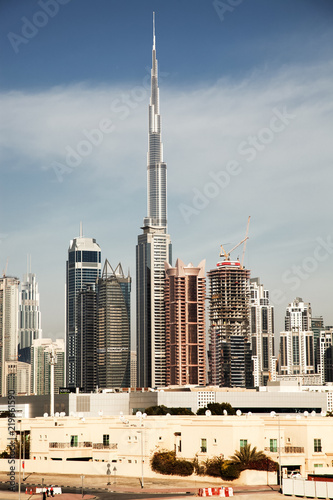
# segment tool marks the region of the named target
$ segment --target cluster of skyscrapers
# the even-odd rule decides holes
[[[65,358],[64,339],[53,341],[48,338],[42,338],[41,319],[38,286],[35,274],[30,271],[25,275],[22,283],[15,277],[7,276],[5,272],[0,280],[0,393],[3,397],[10,390],[15,390],[17,394],[28,394],[42,395],[50,393],[50,382],[51,376],[50,355],[57,357],[54,381],[55,388],[58,392],[60,387],[64,385],[65,375]]]
[[[49,394],[50,354],[57,356],[55,383],[56,391],[64,385],[70,390],[93,392],[99,389],[196,385],[208,385],[231,387],[258,387],[280,378],[301,378],[306,384],[321,384],[333,381],[333,327],[324,327],[323,319],[312,317],[310,304],[297,297],[286,309],[285,330],[280,333],[280,350],[276,357],[274,347],[274,306],[270,303],[269,293],[258,278],[251,278],[250,273],[239,260],[231,260],[230,254],[225,253],[214,269],[209,270],[206,277],[204,260],[195,267],[191,264],[186,265],[178,258],[173,268],[171,239],[167,229],[167,166],[163,159],[155,31],[154,27],[153,38],[147,162],[147,213],[136,245],[136,357],[131,350],[131,277],[125,274],[120,262],[114,269],[107,259],[102,265],[101,249],[95,239],[84,237],[80,227],[80,235],[70,242],[66,267],[66,322],[65,343],[42,338],[38,288],[35,275],[30,272],[26,275],[20,289],[18,279],[4,276],[0,279],[0,381],[1,395],[5,395],[9,388],[15,387],[18,393]],[[209,325],[206,329],[206,302],[207,298]]]

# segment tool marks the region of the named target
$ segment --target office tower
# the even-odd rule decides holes
[[[84,237],[82,235],[82,229],[80,229],[80,236],[71,241],[68,252],[68,260],[66,263],[66,365],[66,378],[68,387],[80,387],[82,382],[81,379],[81,368],[80,364],[81,356],[81,340],[78,333],[77,320],[77,311],[78,295],[81,290],[90,285],[94,288],[101,273],[101,250],[95,239]]]
[[[136,351],[131,351],[130,356],[131,363],[130,382],[130,387],[132,388],[136,388],[137,386],[137,355]]]
[[[97,295],[97,313],[98,323],[96,349],[97,351],[97,385],[102,388],[115,388],[130,387],[130,303],[131,281],[130,275],[125,276],[120,262],[114,271],[106,259],[103,269],[102,277],[98,280]]]
[[[171,242],[170,237],[167,233],[167,167],[163,159],[163,148],[161,140],[161,121],[159,109],[158,69],[156,55],[155,32],[155,23],[154,21],[151,79],[151,94],[149,108],[149,122],[147,168],[147,215],[144,219],[143,234],[139,235],[136,250],[136,284],[137,328],[137,383],[139,387],[147,387],[164,386],[166,382],[166,370],[164,289],[164,262],[171,263]]]
[[[32,341],[31,350],[31,393],[35,395],[45,395],[50,394],[51,366],[50,365],[50,353],[53,349],[56,358],[56,362],[54,366],[54,393],[59,394],[59,388],[64,386],[65,382],[65,344],[63,339],[58,339],[54,342],[49,338],[41,338]]]
[[[18,353],[20,361],[30,363],[30,356],[31,352],[30,348],[34,339],[39,339],[42,337],[41,320],[41,316],[39,300],[38,284],[36,280],[36,275],[30,272],[25,275],[21,285],[19,309],[19,346]]]
[[[206,346],[205,323],[205,261],[201,261],[196,268],[190,262],[187,266],[178,258],[174,267],[165,262],[165,271],[166,275],[165,286],[166,330],[166,385],[185,385],[189,384],[206,385]]]
[[[312,315],[311,320],[311,330],[312,330],[314,335],[313,335],[315,363],[315,371],[316,373],[320,373],[319,369],[320,357],[320,344],[319,340],[320,332],[325,329],[324,328],[324,321],[322,316],[314,317]]]
[[[18,321],[19,299],[19,280],[16,278],[3,275],[0,279],[0,387],[1,395],[5,396],[7,392],[6,362],[17,362],[18,356]]]
[[[93,392],[96,387],[96,346],[97,324],[97,293],[92,286],[87,285],[86,288],[81,290],[78,295],[78,302],[77,306],[78,316],[77,322],[79,339],[81,339],[80,363],[81,375],[80,373],[81,386],[84,392]]]
[[[285,331],[280,333],[280,367],[279,371],[281,375],[302,375],[315,374],[313,332],[311,329],[311,307],[309,303],[304,303],[301,297],[297,297],[293,302],[289,304],[286,310],[285,323]]]
[[[318,342],[318,372],[321,378],[321,384],[324,384],[328,382],[333,382],[333,364],[332,360],[333,348],[333,327],[327,327],[320,331]]]
[[[251,305],[250,306],[250,333],[253,365],[254,387],[266,386],[268,380],[276,381],[276,367],[277,359],[274,355],[274,307],[270,302],[269,293],[260,282],[259,278],[252,278],[250,282]]]
[[[208,356],[209,362],[209,384],[230,387],[253,387],[253,382],[250,338],[249,314],[250,310],[250,271],[244,268],[239,261],[230,261],[229,257],[225,260],[217,263],[217,268],[208,272],[209,284],[209,297],[210,343]]]

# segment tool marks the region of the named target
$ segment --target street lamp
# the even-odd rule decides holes
[[[279,462],[279,478],[280,492],[282,492],[282,486],[281,467],[281,449],[280,430],[280,414],[276,414],[275,410],[274,412],[273,410],[270,414],[272,418],[277,417],[278,419],[278,444]]]
[[[84,496],[83,481],[85,477],[84,475],[81,475],[81,489],[82,499]]]
[[[143,459],[143,430],[138,430],[137,433],[141,434],[141,488],[144,488],[144,476]]]
[[[143,430],[138,431],[136,432],[141,434],[141,488],[145,487],[144,486],[144,468],[143,449],[143,441],[144,437]],[[143,421],[147,416],[147,414],[140,411],[137,411],[136,413],[136,417],[139,418],[140,422],[140,427],[144,427],[144,425]]]
[[[19,487],[18,485],[19,493],[19,500],[21,500],[21,426],[22,422],[21,418],[19,422],[20,424],[20,431],[19,437],[20,435],[19,448]]]

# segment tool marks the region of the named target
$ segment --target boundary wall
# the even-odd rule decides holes
[[[282,490],[284,495],[292,495],[300,497],[324,499],[333,499],[333,482],[317,481],[311,481],[300,478],[289,478],[287,479],[283,479],[282,486]]]

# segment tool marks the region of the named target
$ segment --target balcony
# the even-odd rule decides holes
[[[75,445],[71,445],[71,443],[50,442],[49,444],[49,448],[52,449],[70,449],[85,448],[89,448],[101,450],[116,450],[117,448],[117,443],[104,444],[102,443],[83,442],[79,442]]]
[[[93,443],[92,447],[94,448],[92,449],[97,449],[102,450],[100,449],[107,450],[116,450],[117,448],[117,443],[104,444],[102,443]]]
[[[281,447],[281,454],[299,454],[304,453],[304,447],[286,446],[285,447]],[[272,453],[279,453],[279,449],[277,448],[273,449],[269,447],[266,447],[265,446],[264,451]]]

